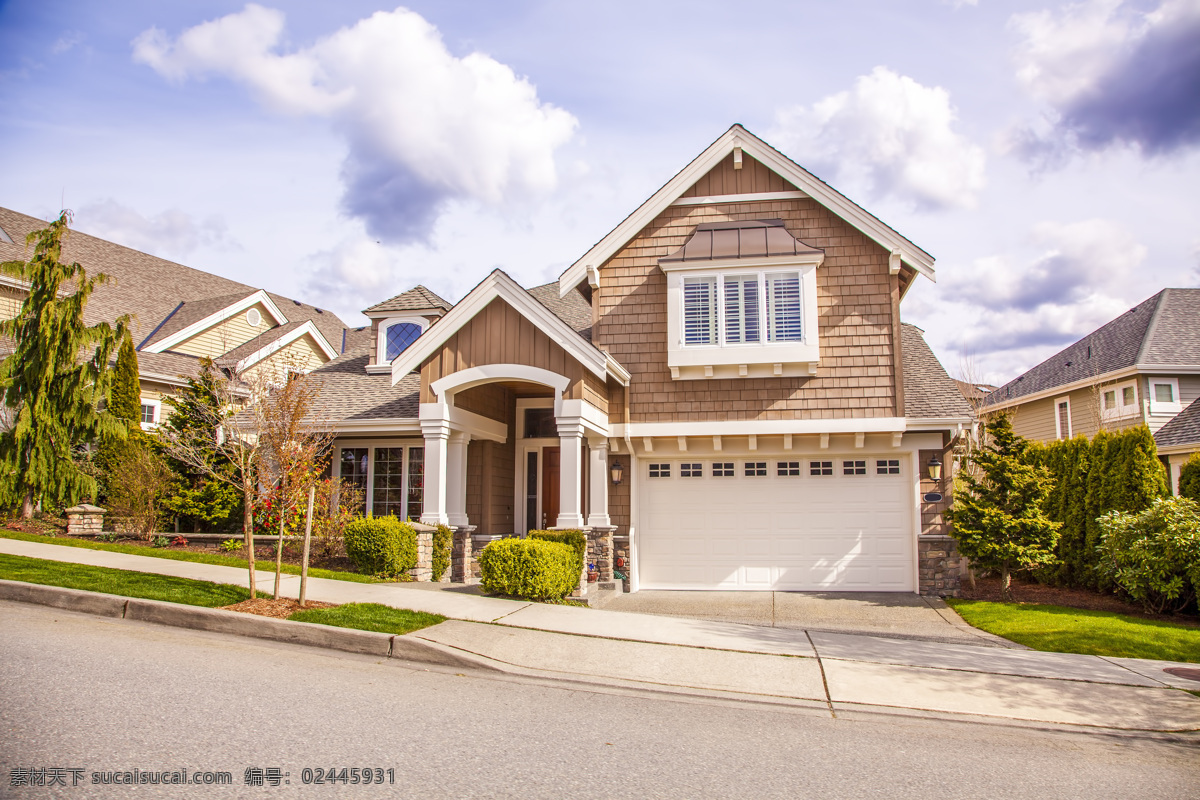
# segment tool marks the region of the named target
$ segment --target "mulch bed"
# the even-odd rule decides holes
[[[1146,619],[1157,620],[1200,627],[1200,618],[1193,614],[1164,615],[1147,613],[1139,605],[1128,602],[1118,596],[1085,589],[1058,587],[1022,580],[1014,577],[1010,586],[1013,599],[1016,603],[1057,605],[1088,610],[1113,612]],[[976,587],[972,589],[969,580],[964,578],[959,595],[960,599],[1005,602],[999,577],[976,577]]]
[[[276,600],[259,598],[246,600],[235,604],[222,607],[221,609],[281,619],[285,619],[295,612],[302,610],[297,600],[286,598]],[[336,607],[337,604],[315,601],[306,601],[306,608],[327,608]]]

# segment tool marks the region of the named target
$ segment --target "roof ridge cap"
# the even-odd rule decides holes
[[[1141,364],[1156,331],[1158,322],[1170,288],[1163,288],[1155,297],[1156,299],[1155,308],[1145,333],[1139,346],[1138,352],[1134,361],[1134,366]]]

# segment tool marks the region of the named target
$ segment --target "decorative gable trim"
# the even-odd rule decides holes
[[[303,324],[247,356],[238,362],[235,367],[235,372],[240,373],[257,363],[269,357],[278,351],[307,334],[311,336],[328,360],[333,360],[339,354],[321,333],[311,319]]]
[[[613,256],[664,210],[680,199],[683,193],[723,160],[730,152],[740,148],[890,252],[899,250],[901,259],[926,277],[935,280],[934,257],[830,186],[739,125],[735,124],[564,272],[559,279],[560,297],[588,279],[588,269],[598,269]],[[754,201],[757,195],[735,195],[737,202]],[[696,198],[717,203],[720,198]]]
[[[419,368],[424,361],[438,351],[447,340],[497,298],[504,300],[597,377],[605,379],[608,373],[606,366],[609,356],[585,340],[573,329],[539,302],[503,271],[496,269],[445,315],[392,362],[392,384],[396,384],[406,375]]]
[[[288,323],[288,319],[263,289],[258,291],[202,319],[159,341],[142,348],[145,352],[158,353],[166,351],[248,309],[257,304],[261,303],[275,320],[278,326]]]

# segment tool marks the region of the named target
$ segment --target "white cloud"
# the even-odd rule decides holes
[[[370,234],[392,242],[426,239],[433,220],[451,199],[470,199],[496,207],[545,195],[558,185],[554,151],[572,138],[578,121],[566,111],[539,100],[535,87],[507,66],[479,52],[457,58],[448,51],[437,29],[416,13],[402,8],[375,14],[303,48],[280,52],[285,20],[282,12],[251,4],[242,11],[188,29],[173,41],[156,27],[144,32],[134,41],[134,57],[174,82],[216,74],[246,84],[265,105],[282,112],[325,117],[349,145],[342,172],[344,211],[365,221]]]
[[[954,130],[957,115],[947,92],[939,87],[928,87],[883,67],[876,67],[870,74],[858,77],[852,89],[827,97],[810,107],[800,106],[780,111],[768,137],[805,166],[819,173],[837,176],[836,181],[866,189],[876,197],[890,196],[928,208],[974,207],[985,182],[985,154],[982,148]]]
[[[75,215],[75,224],[85,233],[119,243],[127,247],[178,261],[202,246],[225,250],[239,249],[237,242],[230,236],[223,220],[214,216],[198,221],[181,209],[169,209],[152,216],[148,216],[108,198],[83,205]]]
[[[56,55],[64,53],[72,49],[84,41],[84,35],[78,31],[70,30],[63,33],[55,42],[51,48],[51,52]]]
[[[1013,15],[1009,25],[1021,39],[1015,51],[1018,80],[1047,108],[1052,130],[1035,132],[1026,126],[1009,134],[1015,149],[1035,157],[1055,156],[1065,146],[1099,150],[1115,144],[1133,144],[1150,153],[1163,153],[1200,143],[1200,104],[1196,100],[1200,74],[1200,0],[1163,0],[1149,12],[1122,0],[1092,0],[1054,9]]]

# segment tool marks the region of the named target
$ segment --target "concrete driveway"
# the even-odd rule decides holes
[[[864,633],[903,638],[1014,647],[1019,646],[970,627],[941,599],[903,593],[677,591],[644,591],[619,595],[603,605],[606,610],[671,616],[802,630]]]

